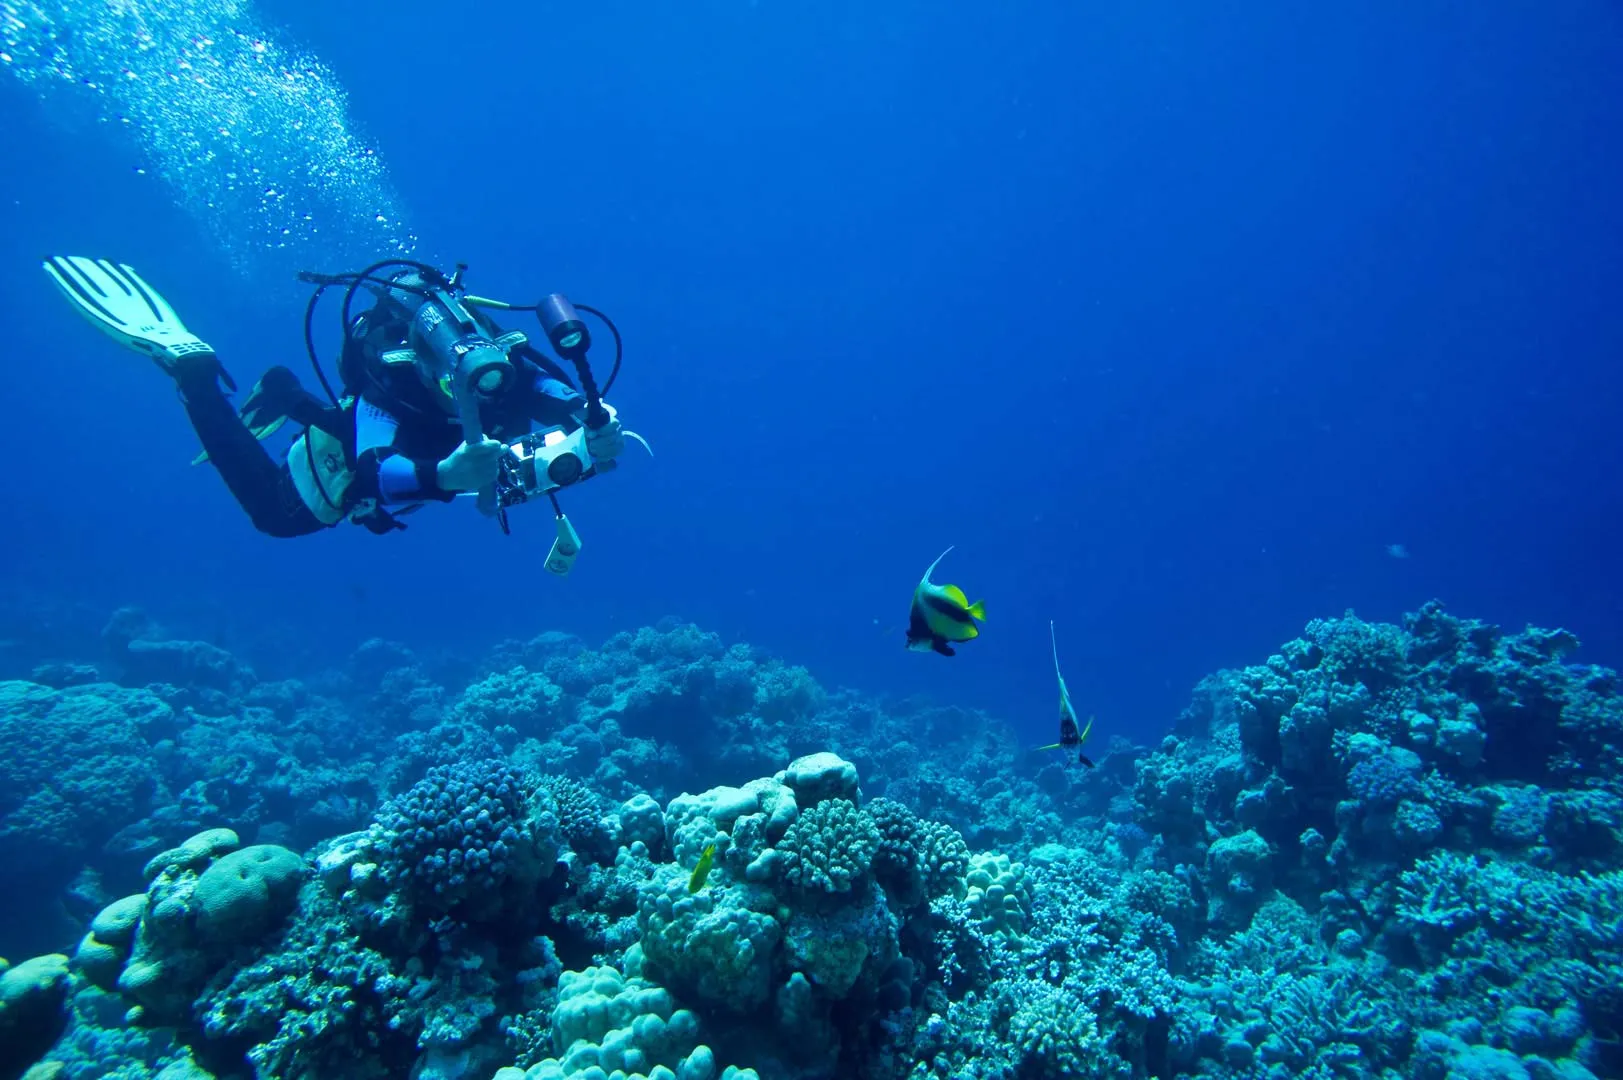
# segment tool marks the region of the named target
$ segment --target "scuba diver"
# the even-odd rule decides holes
[[[601,399],[618,374],[621,346],[619,331],[600,311],[579,305],[608,324],[617,347],[613,371],[600,392],[585,356],[592,340],[574,305],[556,293],[527,308],[469,295],[462,284],[463,265],[450,276],[422,263],[394,260],[342,275],[301,274],[316,288],[305,313],[305,344],[328,401],[309,393],[287,367],[270,367],[237,410],[227,396],[238,388],[210,346],[188,331],[170,305],[129,266],[78,256],[46,259],[43,267],[66,298],[93,324],[126,347],[149,357],[173,380],[205,453],[258,530],[276,538],[308,535],[348,519],[378,534],[406,527],[399,517],[430,502],[476,493],[482,510],[506,524],[506,507],[544,493],[557,511],[559,543],[554,548],[571,566],[580,541],[557,504],[558,489],[612,468],[627,437],[613,408]],[[344,286],[341,394],[334,394],[315,352],[311,320],[324,289]],[[484,310],[534,311],[557,355],[573,364],[580,387],[517,331],[504,333]],[[261,442],[289,419],[305,428],[279,463]],[[374,301],[352,318],[351,307],[361,289]]]

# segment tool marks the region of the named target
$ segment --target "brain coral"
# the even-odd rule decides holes
[[[203,937],[223,942],[240,942],[256,936],[275,923],[291,909],[308,866],[303,858],[289,849],[274,845],[255,845],[222,856],[200,875],[193,892],[198,928]]]

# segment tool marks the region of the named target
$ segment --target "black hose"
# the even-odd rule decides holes
[[[422,263],[408,260],[386,260],[375,263],[359,272],[330,275],[303,272],[299,275],[301,280],[317,285],[307,304],[304,321],[304,336],[307,352],[317,378],[333,407],[339,407],[339,401],[322,367],[314,340],[313,323],[315,310],[326,288],[335,285],[347,285],[342,310],[342,328],[347,343],[351,323],[350,314],[353,296],[362,284],[371,283],[428,298],[432,297],[426,290],[398,284],[386,279],[371,277],[379,270],[395,266],[404,266],[418,270],[430,278],[441,277],[439,270]]]
[[[577,304],[572,305],[578,310],[584,311],[596,316],[609,327],[615,343],[615,354],[610,375],[601,388],[601,394],[606,395],[611,389],[619,374],[623,355],[623,344],[620,332],[613,320],[600,310],[585,304]]]
[[[321,366],[313,337],[313,317],[320,298],[328,285],[322,284],[313,292],[307,305],[304,320],[304,338],[309,358],[316,376],[331,403],[335,408],[339,407],[339,402]]]
[[[579,311],[584,311],[597,317],[608,327],[615,342],[615,355],[610,375],[599,391],[599,399],[611,390],[620,372],[623,356],[623,340],[616,324],[606,313],[589,305],[571,302],[572,306]],[[536,313],[540,305],[504,305],[502,310],[508,311]],[[576,362],[577,370],[580,362]]]
[[[370,276],[379,270],[399,266],[417,270],[429,280],[443,280],[443,275],[435,268],[414,260],[391,259],[377,262],[356,273],[345,293],[341,314],[342,324],[347,335],[351,320],[351,305],[356,291],[362,284],[372,280]],[[409,291],[417,295],[428,295],[425,291],[401,286],[404,291]],[[385,281],[384,286],[395,287],[392,283]]]

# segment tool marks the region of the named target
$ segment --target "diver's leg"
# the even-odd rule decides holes
[[[238,414],[220,387],[214,370],[179,373],[176,381],[191,424],[216,470],[259,531],[274,537],[293,537],[315,532],[325,527],[307,508],[299,496],[285,465],[276,462]]]

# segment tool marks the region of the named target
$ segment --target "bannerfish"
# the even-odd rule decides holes
[[[976,622],[985,620],[984,603],[980,601],[970,604],[962,590],[957,585],[936,585],[929,578],[952,546],[932,563],[913,593],[905,645],[909,651],[932,651],[948,657],[956,655],[952,645],[973,639],[980,633]]]
[[[1086,727],[1079,730],[1076,714],[1070,700],[1067,687],[1059,668],[1054,623],[1050,621],[1051,645],[1059,688],[1060,741],[1037,749],[1044,750],[1062,748],[1068,751],[1075,750],[1079,763],[1091,769],[1096,765],[1083,751],[1083,745],[1091,732],[1094,721],[1093,716],[1089,717]]]

